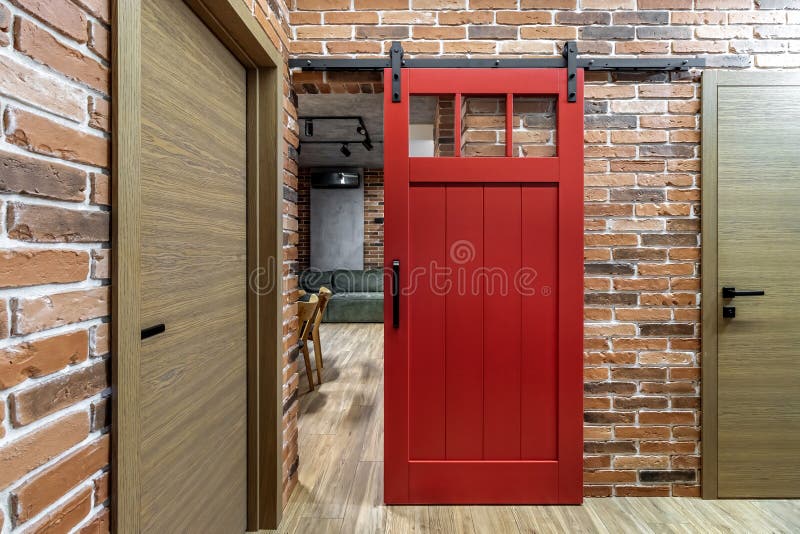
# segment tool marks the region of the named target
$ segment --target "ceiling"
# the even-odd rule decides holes
[[[298,118],[301,147],[298,164],[302,167],[348,167],[383,168],[383,116],[384,94],[299,94],[298,99]],[[353,116],[361,116],[372,140],[373,148],[370,152],[361,143],[363,136],[357,133],[356,128],[359,123],[355,120],[314,120],[312,137],[304,137],[304,116],[330,117]],[[426,117],[433,117],[436,97],[415,98],[411,110],[411,123],[432,122]],[[343,141],[347,140],[355,141],[347,145],[352,154],[347,158],[341,153],[341,144],[318,144],[310,142],[324,140]]]
[[[298,117],[301,149],[299,157],[300,167],[337,166],[376,168],[383,167],[383,94],[300,94],[298,98]],[[304,116],[321,116],[325,117],[346,116],[361,116],[372,141],[373,148],[370,152],[359,142],[364,137],[356,132],[358,122],[354,120],[314,120],[313,137],[304,137]],[[348,146],[352,156],[346,157],[340,152],[342,144],[317,144],[309,141],[333,140],[337,141],[354,140]]]

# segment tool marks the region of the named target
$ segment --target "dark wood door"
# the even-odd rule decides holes
[[[387,284],[385,338],[385,498],[388,503],[579,503],[582,498],[582,223],[583,90],[579,89],[576,102],[567,102],[567,73],[561,69],[416,69],[403,72],[401,102],[395,103],[388,92],[385,101],[386,261],[396,272],[396,284]],[[409,154],[409,123],[412,98],[436,96],[438,144],[432,157],[414,157]],[[524,132],[520,113],[551,99],[555,132]],[[552,145],[535,147],[522,145],[538,137],[552,139]],[[495,116],[478,115],[486,106],[497,111]]]
[[[244,532],[246,515],[246,181],[246,71],[183,2],[148,1],[142,7],[141,166],[142,198],[141,239],[141,328],[164,323],[166,332],[141,341],[141,384],[138,420],[140,427],[140,524],[143,532]]]

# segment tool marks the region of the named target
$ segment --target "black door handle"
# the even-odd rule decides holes
[[[393,260],[392,265],[392,284],[391,288],[392,300],[392,320],[393,328],[399,328],[400,312],[400,292],[399,290],[400,260]]]
[[[748,296],[761,296],[765,295],[765,290],[744,290],[738,291],[733,287],[722,287],[722,297],[725,299],[729,299],[737,297]]]
[[[147,338],[152,337],[161,333],[165,332],[165,324],[161,323],[163,324],[158,324],[141,330],[141,341]]]

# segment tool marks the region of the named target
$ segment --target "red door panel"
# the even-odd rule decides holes
[[[520,185],[501,185],[484,188],[484,292],[483,296],[484,310],[483,326],[484,338],[483,350],[484,366],[484,459],[501,460],[519,460],[521,456],[521,386],[522,340],[523,336],[521,311],[522,297],[515,289],[515,281],[506,275],[519,271],[522,265],[521,244],[521,210]]]
[[[442,288],[427,282],[424,276],[427,268],[432,265],[444,266],[446,261],[445,220],[445,189],[441,187],[413,187],[410,192],[410,238],[416,245],[410,253],[409,271],[412,279],[418,274],[420,278],[419,283],[412,282],[413,299],[409,299],[409,382],[415,385],[413,395],[409,395],[409,458],[422,460],[445,459],[445,389],[442,385],[446,383],[445,350],[445,302]]]
[[[388,92],[385,103],[385,255],[388,267],[399,261],[399,307],[395,318],[391,285],[387,284],[385,307],[385,499],[387,503],[443,504],[448,503],[580,503],[582,490],[582,151],[583,127],[582,78],[576,103],[566,102],[566,73],[560,69],[519,70],[419,69],[403,73],[401,103],[392,103]],[[514,95],[554,95],[557,99],[557,157],[520,158],[509,144],[505,157],[481,158],[463,157],[457,148],[454,157],[408,158],[409,95],[413,94],[455,94],[456,108],[464,95],[506,96],[506,124],[512,125]],[[462,131],[458,112],[454,132],[457,146]],[[506,127],[505,142],[512,140],[512,130]]]
[[[521,404],[522,409],[521,454],[522,459],[557,459],[557,451],[557,315],[558,282],[557,277],[557,235],[558,225],[557,212],[558,188],[551,186],[521,187],[522,223],[521,249],[523,266],[527,269],[521,277],[533,276],[532,291],[526,291],[523,297],[521,316],[524,331],[521,352],[524,356],[520,373],[522,397]]]
[[[473,277],[482,263],[483,241],[482,188],[472,186],[447,186],[446,191],[446,251],[450,282],[446,296],[446,348],[446,382],[439,387],[444,387],[446,396],[446,459],[453,460],[482,459],[483,368],[482,353],[483,333],[480,327],[483,316],[482,295],[479,288],[473,287]]]

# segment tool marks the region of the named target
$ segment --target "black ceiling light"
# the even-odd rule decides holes
[[[345,157],[349,157],[351,156],[351,152],[349,148],[348,147],[348,143],[343,143],[340,149],[340,151]]]
[[[313,135],[313,120],[311,119],[306,119],[304,122],[304,135],[307,137],[312,137]]]
[[[362,140],[362,144],[366,150],[371,151],[373,148],[373,146],[369,138]]]
[[[362,125],[357,127],[357,133],[362,135],[366,135],[366,128]]]

